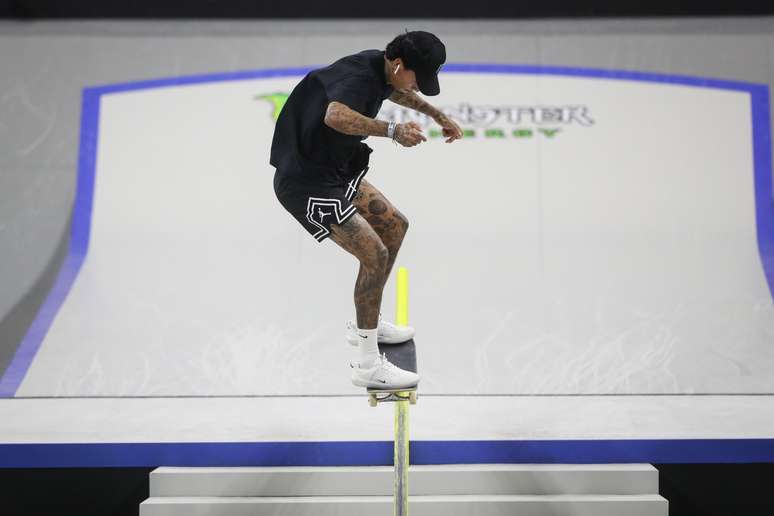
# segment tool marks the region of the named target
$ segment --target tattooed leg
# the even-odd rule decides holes
[[[389,256],[384,279],[386,283],[409,225],[407,218],[390,203],[379,190],[363,179],[352,202],[358,211],[373,228],[389,251]]]
[[[386,281],[386,269],[389,256],[388,249],[368,222],[356,212],[343,225],[331,224],[331,239],[344,249],[355,256],[360,262],[360,268],[355,286],[354,297],[357,319],[358,328],[377,328],[383,288]]]

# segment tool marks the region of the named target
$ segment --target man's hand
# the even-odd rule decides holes
[[[442,127],[442,133],[444,137],[447,137],[446,143],[450,143],[457,139],[462,138],[463,134],[461,128],[451,119],[442,113],[433,119]]]
[[[411,147],[416,145],[423,141],[426,141],[426,137],[422,133],[421,127],[416,122],[409,122],[407,123],[399,123],[395,128],[395,132],[394,139],[403,146],[407,147]]]

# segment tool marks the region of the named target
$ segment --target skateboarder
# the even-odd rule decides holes
[[[270,163],[275,167],[274,188],[279,202],[318,242],[329,238],[360,261],[354,295],[356,319],[347,324],[347,340],[359,346],[359,360],[351,363],[353,384],[360,386],[379,388],[400,388],[417,384],[420,378],[416,373],[402,370],[380,355],[377,343],[401,343],[413,338],[415,331],[409,327],[400,327],[381,319],[380,307],[383,290],[408,227],[408,221],[377,188],[364,179],[372,149],[361,141],[370,136],[388,137],[406,148],[427,141],[419,124],[388,122],[374,119],[385,99],[426,114],[439,124],[448,144],[462,136],[461,128],[443,113],[423,100],[415,91],[432,96],[440,92],[437,75],[446,59],[445,46],[435,35],[422,31],[407,31],[392,40],[384,50],[366,50],[341,58],[328,66],[308,73],[293,89],[277,119],[271,150]]]

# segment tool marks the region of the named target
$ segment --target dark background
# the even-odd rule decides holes
[[[719,2],[691,0],[655,1],[598,0],[592,1],[557,0],[540,2],[511,0],[504,1],[480,0],[473,2],[457,2],[450,0],[423,0],[419,2],[384,2],[356,0],[321,1],[317,0],[285,1],[265,0],[126,0],[115,2],[104,0],[0,0],[0,17],[13,18],[235,18],[432,18],[517,18],[658,17],[749,16],[774,14],[774,0],[736,0]]]

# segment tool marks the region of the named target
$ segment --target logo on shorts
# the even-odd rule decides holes
[[[322,209],[318,208],[318,216],[321,223],[323,222],[325,216],[331,215],[331,213],[329,212],[323,212]]]
[[[331,223],[341,224],[347,218],[356,210],[355,206],[351,205],[342,210],[342,203],[341,199],[333,198],[328,198],[308,197],[306,219],[314,227],[318,229],[313,235],[316,240],[321,241],[330,234],[330,230],[322,224],[324,218],[328,215],[332,215]],[[321,210],[324,206],[327,211]]]

